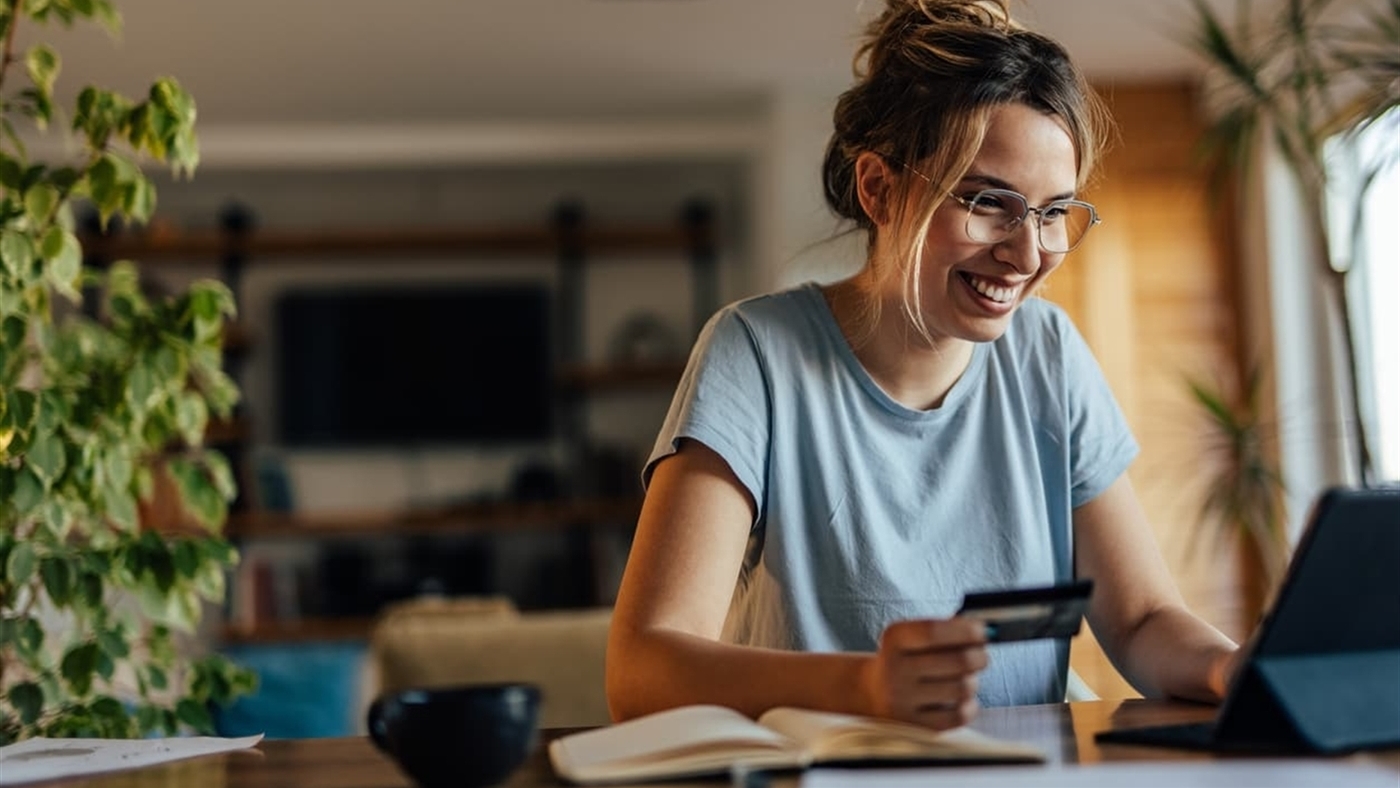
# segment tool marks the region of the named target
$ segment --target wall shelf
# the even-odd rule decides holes
[[[304,618],[285,620],[264,620],[251,625],[227,624],[222,627],[221,638],[223,643],[233,645],[277,644],[293,642],[334,641],[359,641],[368,640],[373,629],[374,619],[367,617],[347,617],[343,618]]]
[[[158,226],[104,235],[90,222],[82,240],[88,264],[97,267],[128,258],[148,268],[212,266],[238,299],[248,270],[288,263],[340,266],[397,259],[431,260],[454,267],[508,260],[553,268],[554,370],[551,395],[558,407],[557,437],[566,452],[561,466],[586,475],[594,461],[585,410],[590,396],[674,387],[683,375],[684,359],[636,361],[588,361],[582,342],[589,266],[600,259],[640,265],[680,265],[690,274],[693,330],[697,333],[718,304],[718,279],[713,207],[702,200],[686,202],[671,223],[597,225],[587,220],[582,205],[566,201],[555,205],[547,220],[530,225],[405,227],[262,228],[248,209],[234,204],[220,211],[218,229],[182,230]],[[596,580],[607,567],[609,544],[629,536],[641,511],[641,498],[627,490],[618,498],[603,497],[621,488],[583,485],[572,497],[550,501],[506,500],[402,511],[359,511],[329,514],[271,512],[257,509],[248,496],[234,502],[224,535],[246,548],[259,541],[299,541],[325,544],[323,553],[341,549],[329,543],[338,540],[555,531],[563,535],[569,570],[584,590],[558,599],[563,604],[598,604],[585,596],[605,597]],[[371,620],[272,615],[244,599],[223,638],[228,643],[363,639],[369,633]],[[205,439],[229,456],[243,491],[254,489],[250,455],[254,432],[242,410],[227,422],[211,423]],[[237,381],[267,327],[232,322],[225,339],[227,372]],[[229,599],[267,594],[254,577],[241,573],[234,577]]]
[[[678,383],[684,370],[684,362],[636,362],[634,363],[596,364],[589,365],[581,364],[565,365],[557,373],[556,382],[559,386],[580,391],[596,391],[657,386],[673,386]]]
[[[588,499],[541,502],[494,502],[396,512],[358,512],[319,514],[305,514],[258,511],[239,513],[230,516],[225,533],[231,539],[319,539],[512,531],[524,529],[567,528],[581,526],[631,529],[641,509],[641,498]]]
[[[402,228],[317,230],[179,231],[159,230],[119,236],[87,235],[82,240],[83,248],[92,256],[107,260],[134,259],[141,262],[186,264],[213,261],[231,252],[250,257],[291,257],[335,263],[408,254],[448,257],[465,262],[488,255],[548,256],[558,251],[562,243],[577,244],[591,253],[628,254],[651,254],[683,250],[707,239],[701,229],[679,226],[654,226],[581,227],[575,230],[555,230],[545,226],[486,228]]]

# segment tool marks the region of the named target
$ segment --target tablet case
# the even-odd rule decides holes
[[[1333,489],[1319,499],[1308,532],[1298,548],[1287,579],[1268,617],[1260,625],[1257,642],[1216,719],[1207,723],[1105,731],[1096,737],[1099,741],[1233,751],[1335,753],[1400,744],[1400,489],[1353,490]]]

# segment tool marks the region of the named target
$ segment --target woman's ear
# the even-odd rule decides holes
[[[858,199],[867,217],[877,226],[883,226],[889,223],[893,214],[891,202],[895,191],[895,175],[887,161],[881,155],[867,151],[858,155],[855,164],[855,185]]]

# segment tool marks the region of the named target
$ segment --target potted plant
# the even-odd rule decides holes
[[[1380,0],[1362,9],[1334,8],[1334,0],[1284,0],[1270,17],[1257,18],[1248,0],[1237,2],[1237,19],[1228,26],[1204,0],[1194,0],[1194,21],[1188,44],[1207,64],[1208,103],[1217,110],[1204,145],[1218,186],[1234,182],[1250,166],[1259,143],[1269,140],[1293,173],[1316,246],[1312,251],[1327,297],[1339,313],[1345,364],[1356,468],[1362,484],[1374,480],[1374,464],[1357,385],[1357,350],[1350,320],[1347,280],[1352,262],[1334,257],[1328,233],[1353,233],[1357,228],[1328,226],[1328,189],[1338,187],[1329,176],[1328,141],[1339,135],[1356,134],[1378,122],[1400,103],[1400,1]],[[1273,446],[1273,427],[1264,417],[1261,400],[1262,376],[1256,367],[1239,387],[1189,383],[1210,430],[1221,472],[1210,480],[1200,519],[1202,527],[1243,539],[1247,567],[1246,607],[1259,613],[1286,569],[1289,546],[1284,531],[1284,482]],[[1383,157],[1368,164],[1357,182],[1363,190],[1379,169],[1394,162]]]
[[[81,154],[71,163],[31,160],[20,132],[31,126],[40,134],[62,117],[53,100],[59,54],[42,42],[17,52],[17,28],[48,23],[98,22],[115,33],[121,21],[109,0],[0,0],[0,329],[0,743],[33,735],[125,737],[190,730],[212,731],[210,706],[251,690],[254,676],[216,655],[183,660],[177,638],[196,629],[204,604],[222,601],[226,572],[237,553],[220,534],[235,484],[227,461],[202,443],[209,419],[230,414],[239,391],[222,369],[221,333],[235,306],[230,292],[218,282],[200,282],[171,297],[150,297],[144,292],[134,264],[121,261],[104,270],[87,270],[74,224],[74,205],[90,204],[104,222],[146,223],[155,207],[155,190],[138,165],[144,157],[188,175],[198,162],[194,103],[174,79],[159,79],[139,102],[97,87],[82,88],[67,124],[81,143]],[[200,529],[173,534],[155,530],[138,514],[163,472]]]
[[[1326,296],[1337,309],[1345,355],[1345,369],[1357,472],[1362,483],[1375,482],[1375,467],[1358,388],[1356,348],[1350,317],[1347,280],[1353,262],[1336,254],[1328,236],[1352,237],[1360,217],[1353,217],[1349,227],[1328,222],[1328,191],[1339,187],[1329,168],[1328,144],[1333,138],[1356,134],[1378,122],[1400,104],[1400,0],[1379,0],[1360,7],[1349,3],[1338,9],[1334,0],[1285,0],[1273,16],[1261,21],[1252,15],[1249,0],[1239,0],[1237,23],[1227,26],[1204,0],[1193,0],[1196,22],[1189,44],[1208,64],[1207,84],[1211,89],[1210,103],[1220,108],[1205,140],[1220,182],[1248,167],[1259,142],[1270,139],[1297,181],[1304,212],[1318,245],[1312,255],[1320,269]],[[1355,187],[1364,192],[1378,171],[1393,164],[1399,145],[1388,156],[1383,154],[1362,165]]]

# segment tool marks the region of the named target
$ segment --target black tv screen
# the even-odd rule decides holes
[[[275,302],[280,438],[284,445],[334,447],[476,443],[536,440],[549,437],[553,427],[550,297],[544,285],[474,284],[387,288],[287,291]]]

